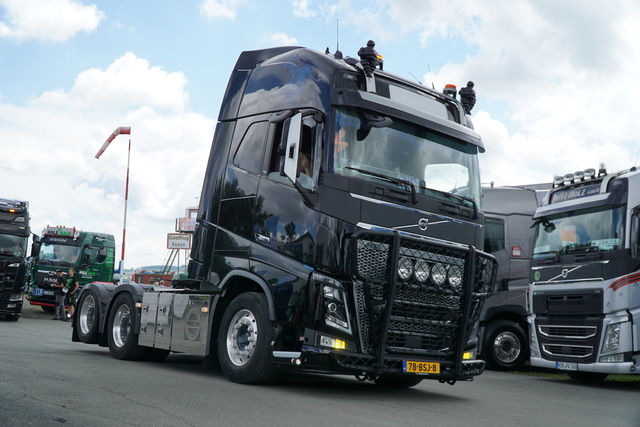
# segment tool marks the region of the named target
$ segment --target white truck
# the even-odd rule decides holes
[[[640,172],[636,168],[609,174],[602,165],[599,170],[590,169],[554,178],[553,188],[548,194],[543,204],[534,214],[535,232],[530,278],[531,284],[528,298],[531,356],[531,365],[566,371],[571,378],[587,381],[602,381],[610,374],[638,374],[640,365],[640,190]]]

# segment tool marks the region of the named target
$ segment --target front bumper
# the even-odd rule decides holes
[[[426,358],[407,355],[386,355],[382,363],[378,363],[374,356],[344,351],[338,351],[304,345],[301,352],[273,352],[275,361],[281,369],[329,374],[338,374],[361,375],[366,374],[375,376],[386,375],[419,375],[426,379],[432,379],[446,381],[455,381],[470,380],[483,373],[485,366],[485,360],[466,360],[462,362],[461,371],[456,372],[456,362]],[[404,361],[410,361],[434,363],[439,363],[440,373],[417,374],[405,372],[403,368]]]
[[[586,364],[582,363],[575,363],[575,369],[564,369],[560,366],[568,366],[566,365],[559,365],[560,362],[546,360],[539,357],[531,357],[530,360],[531,365],[533,366],[551,369],[558,369],[567,372],[577,371],[582,372],[604,373],[611,374],[640,374],[640,365],[633,362],[605,363],[590,363]]]

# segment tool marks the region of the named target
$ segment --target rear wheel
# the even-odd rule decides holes
[[[608,374],[604,373],[588,372],[576,371],[572,371],[567,373],[571,379],[584,382],[597,383],[603,382],[608,376]]]
[[[43,310],[44,311],[48,313],[53,313],[55,309],[55,307],[46,306],[42,305],[44,306],[41,306]]]
[[[502,371],[515,369],[523,365],[526,361],[528,357],[528,345],[526,339],[526,335],[522,328],[515,322],[504,320],[500,320],[493,323],[487,328],[483,345],[483,355],[489,369]]]
[[[269,348],[273,333],[267,310],[267,301],[265,295],[258,293],[244,293],[235,298],[226,310],[221,322],[218,340],[218,352],[221,369],[230,380],[237,383],[254,384],[263,384],[271,382],[275,379],[276,373],[275,366],[269,363]]]
[[[95,294],[92,290],[88,290],[82,293],[82,294],[77,307],[76,322],[77,334],[81,342],[94,344],[98,342],[98,314],[97,299]]]
[[[129,293],[121,293],[114,302],[109,315],[107,336],[109,349],[114,358],[122,360],[139,360],[145,357],[149,351],[149,348],[138,345],[138,339],[139,335],[135,333],[136,322],[135,321],[135,308],[133,298]]]
[[[18,315],[12,315],[7,314],[5,317],[7,321],[16,321],[21,317]]]
[[[403,376],[399,377],[393,376],[380,376],[374,381],[376,385],[383,387],[390,388],[409,388],[415,386],[421,382],[422,378],[415,376]]]

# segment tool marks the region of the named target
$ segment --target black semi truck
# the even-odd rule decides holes
[[[478,155],[485,150],[480,137],[473,129],[469,113],[476,99],[471,82],[458,93],[449,87],[447,95],[381,70],[382,60],[369,42],[356,59],[299,47],[285,47],[243,52],[236,63],[222,103],[201,194],[188,270],[190,279],[173,281],[171,289],[135,284],[88,284],[80,297],[73,324],[73,340],[108,346],[115,359],[163,359],[171,352],[186,352],[217,359],[225,376],[237,383],[269,383],[281,370],[355,375],[383,386],[410,387],[427,378],[452,384],[482,374],[485,362],[476,358],[477,326],[483,302],[492,289],[497,269],[495,258],[478,249],[483,243],[483,219]]]
[[[17,321],[21,315],[23,303],[23,295],[25,287],[25,276],[27,272],[27,245],[30,234],[28,202],[0,198],[0,314],[5,316],[5,320]]]

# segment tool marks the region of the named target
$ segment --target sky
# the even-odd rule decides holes
[[[640,68],[640,3],[634,0],[617,0],[615,4],[594,0],[512,0],[508,1],[448,0],[106,0],[0,0],[0,198],[13,198],[30,202],[32,231],[38,235],[46,225],[62,225],[116,235],[116,260],[121,260],[128,150],[131,141],[126,227],[125,268],[163,264],[167,257],[167,233],[174,232],[176,218],[185,216],[186,209],[197,205],[220,103],[235,62],[242,51],[293,44],[333,52],[338,48],[347,56],[357,57],[357,50],[372,38],[387,70],[440,90],[449,82],[461,87],[474,80],[478,100],[472,113],[475,129],[481,134],[486,150],[480,157],[482,181],[499,186],[550,182],[553,176],[606,165],[608,171],[625,170],[637,164],[640,147],[632,131],[640,114],[638,75]],[[94,157],[107,138],[119,127],[131,127],[131,135],[118,135],[99,159]]]

